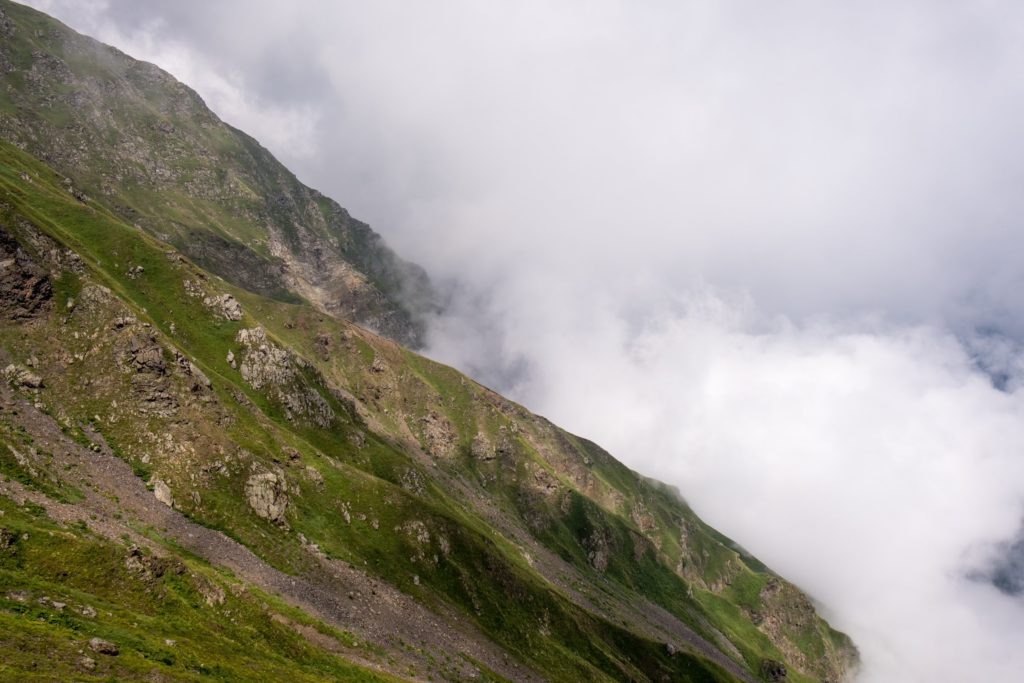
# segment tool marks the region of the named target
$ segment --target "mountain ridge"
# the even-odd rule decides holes
[[[301,297],[327,312],[357,321],[413,347],[423,344],[424,316],[436,309],[435,296],[424,270],[399,258],[366,223],[356,220],[335,201],[304,185],[255,139],[220,120],[193,90],[153,64],[134,60],[118,50],[88,39],[28,8],[11,3],[0,17],[0,69],[5,75],[5,86],[0,92],[0,135],[67,175],[77,192],[102,203],[118,216],[173,245],[208,270],[246,288],[276,298]]]
[[[0,586],[2,675],[181,680],[295,676],[299,680],[400,678],[462,680],[838,680],[855,665],[855,648],[817,615],[810,599],[702,522],[675,492],[642,478],[606,452],[461,375],[310,302],[221,280],[172,240],[125,219],[123,210],[90,197],[81,184],[8,142],[0,142],[0,358],[8,387],[0,393]],[[5,31],[42,30],[7,18],[15,5],[0,1]],[[91,568],[94,564],[125,583],[123,597]],[[97,637],[121,650],[114,657],[91,645]],[[323,596],[324,609],[302,599],[305,591]],[[402,615],[421,627],[401,632],[396,619]],[[249,553],[259,571],[229,559]],[[35,121],[60,140],[60,125]],[[39,115],[23,105],[18,120]],[[220,551],[204,554],[201,539]]]

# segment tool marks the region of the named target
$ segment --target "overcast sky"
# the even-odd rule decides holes
[[[454,291],[449,312],[434,324],[430,352],[602,445],[634,468],[678,485],[700,514],[815,595],[830,618],[862,646],[865,682],[1014,680],[1024,667],[1024,602],[974,578],[991,570],[1024,517],[1024,398],[1020,342],[1024,337],[1024,247],[1018,218],[1024,211],[1024,4],[1007,1],[728,2],[251,2],[34,0],[70,25],[162,66],[195,88],[222,118],[256,136],[307,183],[333,196]]]

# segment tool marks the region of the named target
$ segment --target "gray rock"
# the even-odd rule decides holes
[[[257,515],[270,521],[278,523],[283,522],[288,503],[286,482],[283,475],[275,472],[262,472],[251,475],[246,483],[246,498],[248,503]]]
[[[290,354],[271,342],[262,327],[240,329],[236,336],[236,340],[247,348],[240,365],[240,369],[243,379],[257,390],[269,385],[281,385],[289,383],[295,377],[295,370],[290,361]]]
[[[153,494],[158,501],[169,507],[173,507],[173,498],[172,493],[168,485],[163,481],[159,479],[155,479],[153,482]]]
[[[90,649],[98,653],[111,656],[115,656],[119,654],[119,649],[117,645],[109,641],[104,640],[95,636],[88,643]]]
[[[208,296],[203,299],[204,305],[218,315],[226,320],[233,321],[241,320],[242,316],[242,310],[238,301],[231,294],[225,294],[217,296]]]
[[[192,379],[191,388],[192,392],[200,392],[204,389],[208,389],[212,387],[212,383],[202,370],[192,362],[183,354],[175,349],[175,356],[176,362],[182,373],[186,376]]]
[[[25,367],[20,365],[10,364],[4,368],[3,373],[5,379],[9,382],[21,387],[38,389],[44,386],[43,379],[37,374]]]
[[[243,379],[254,389],[267,391],[268,395],[281,403],[288,420],[293,421],[304,416],[320,427],[328,427],[335,417],[332,408],[315,388],[305,383],[297,366],[299,359],[270,340],[263,327],[240,329],[236,335],[235,341],[245,346],[240,352],[239,370]]]
[[[140,331],[130,334],[122,344],[120,350],[120,359],[123,366],[136,372],[150,374],[156,376],[162,376],[167,374],[167,368],[163,354],[163,350],[153,333],[146,331]]]

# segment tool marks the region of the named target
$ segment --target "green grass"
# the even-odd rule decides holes
[[[502,513],[535,528],[537,538],[580,571],[587,580],[625,599],[650,598],[699,631],[704,619],[731,639],[753,671],[762,657],[779,652],[741,611],[757,606],[765,569],[701,522],[671,493],[651,486],[590,442],[557,430],[447,368],[320,314],[305,303],[262,297],[211,279],[162,243],[93,202],[87,207],[70,198],[52,171],[9,145],[0,144],[0,188],[6,203],[0,211],[12,227],[23,220],[83,256],[88,274],[54,273],[54,315],[32,328],[0,324],[0,345],[15,359],[39,352],[51,368],[65,352],[89,357],[46,379],[45,399],[56,403],[71,435],[95,416],[105,439],[142,479],[159,476],[177,491],[196,490],[202,501],[176,495],[177,506],[194,521],[225,532],[286,573],[307,571],[310,561],[295,539],[299,531],[333,557],[355,562],[427,604],[444,603],[460,611],[490,637],[556,680],[616,679],[730,680],[706,660],[684,655],[669,658],[663,644],[647,641],[618,620],[598,618],[571,602],[523,560],[517,544],[501,534],[411,454],[403,438],[423,438],[421,418],[434,411],[453,425],[456,455],[433,465],[455,477],[493,478],[485,492]],[[132,653],[117,661],[129,667],[182,665],[182,676],[243,676],[243,661],[227,653],[236,645],[276,674],[297,666],[301,675],[322,676],[335,660],[309,653],[254,611],[230,644],[214,638],[186,658],[182,648],[171,654],[125,625],[153,618],[131,593],[108,601],[111,614],[122,614],[108,632],[130,644]],[[195,398],[173,372],[167,386],[181,404],[175,417],[129,415],[116,420],[113,404],[132,394],[132,374],[120,370],[111,320],[126,308],[153,328],[170,365],[173,344],[209,376],[214,388],[205,398]],[[288,390],[316,392],[336,415],[326,430],[300,418],[291,420],[279,395],[252,389],[226,360],[239,328],[264,325],[274,342],[308,359]],[[291,486],[288,532],[255,516],[245,503],[244,484],[252,468],[283,469]],[[232,292],[247,313],[241,322],[223,321],[184,292],[183,279],[202,280],[211,293]],[[468,448],[479,431],[493,440],[507,434],[516,454],[492,464],[472,462]],[[67,304],[95,282],[109,288],[117,298],[86,318],[66,314]],[[110,570],[119,550],[82,538],[76,555],[62,556],[73,568],[84,562]],[[47,575],[45,551],[31,558],[42,589],[88,590],[72,578]],[[693,588],[672,569],[681,558],[690,562],[702,582],[733,581],[721,595]],[[189,600],[189,587],[168,582],[164,594],[184,611],[169,613],[175,620],[209,611]],[[0,469],[52,497],[70,496],[23,472],[0,454]],[[529,463],[557,483],[558,491],[545,501],[531,494]],[[52,646],[75,630],[55,616],[54,631],[21,630],[25,637]],[[191,221],[212,209],[200,200],[174,198],[174,220]],[[818,630],[793,635],[803,651],[821,653],[835,642]],[[588,556],[595,538],[605,538],[612,553],[602,573],[592,568]],[[657,528],[645,535],[628,513],[637,502],[646,506]],[[192,482],[186,475],[231,455],[237,465]],[[432,539],[424,547],[407,530],[412,522],[424,525]],[[321,332],[334,341],[323,359],[313,341]],[[323,476],[322,487],[303,478],[302,469],[309,464]],[[222,221],[210,230],[237,237],[241,228]],[[220,621],[203,626],[213,634],[236,631]],[[377,358],[390,369],[382,376],[370,369]],[[154,206],[155,200],[139,190],[140,205]],[[142,278],[127,277],[134,265],[145,268]],[[331,387],[355,395],[361,409]],[[183,449],[163,448],[165,435]],[[38,180],[28,184],[19,179],[23,170]],[[685,547],[678,541],[684,526],[688,533]],[[286,448],[300,455],[292,466]],[[16,664],[31,672],[30,659]],[[411,491],[411,478],[423,484]]]
[[[146,576],[130,571],[125,564],[127,549],[73,527],[64,528],[12,504],[0,496],[0,526],[16,534],[13,545],[0,551],[0,640],[0,677],[16,675],[22,680],[80,679],[85,680],[140,679],[157,673],[170,680],[248,681],[257,678],[303,681],[341,680],[374,682],[398,680],[370,671],[315,648],[274,615],[315,627],[344,646],[351,646],[351,638],[255,590],[234,594],[219,573],[193,559],[169,561],[161,576]],[[223,604],[209,605],[196,587],[199,580],[222,584],[225,596]],[[93,653],[83,646],[93,636],[117,643],[121,652],[115,657]],[[98,663],[92,673],[80,666],[82,649]]]

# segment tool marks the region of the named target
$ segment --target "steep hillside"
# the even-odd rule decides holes
[[[0,5],[0,136],[36,156],[67,177],[68,187],[175,247],[201,266],[237,285],[279,300],[303,299],[332,314],[355,320],[407,345],[417,346],[423,333],[421,315],[431,307],[432,293],[423,270],[398,258],[367,225],[354,219],[339,204],[302,184],[252,138],[220,121],[194,92],[162,70],[74,32],[43,14],[5,0]]]
[[[255,635],[235,617],[230,595],[276,594],[312,619],[316,633],[343,628],[349,635],[329,638],[344,655],[405,675],[463,678],[472,669],[515,680],[532,676],[561,680],[748,680],[770,662],[787,662],[791,680],[837,680],[853,658],[849,642],[819,619],[807,598],[705,526],[673,492],[636,476],[594,445],[561,430],[446,368],[304,304],[287,304],[231,288],[118,218],[64,190],[59,175],[5,143],[0,154],[1,345],[5,376],[14,393],[7,398],[0,461],[7,477],[2,575],[4,618],[12,625],[0,645],[44,663],[43,654],[71,640],[120,635],[119,644],[168,677],[190,673],[176,655],[164,662],[130,625],[160,619],[164,639],[193,642],[192,624],[224,618],[221,634],[236,645]],[[163,565],[185,565],[138,605],[94,581],[93,553],[131,573],[141,554]],[[100,610],[94,621],[49,610],[41,599]],[[281,626],[299,622],[272,607],[252,616]],[[195,598],[207,574],[218,586],[209,605]],[[199,614],[161,620],[174,605]],[[100,658],[99,666],[127,666],[129,658]],[[346,637],[370,650],[341,650]],[[292,663],[289,652],[270,651]]]
[[[225,276],[181,234],[125,218],[124,206],[90,195],[51,157],[48,165],[12,144],[0,142],[0,547],[0,679],[25,680],[355,680],[840,681],[857,659],[851,642],[820,619],[808,597],[703,523],[673,490],[635,474],[600,449],[445,367],[333,314],[342,311]],[[5,34],[31,32],[34,42],[63,29],[41,15],[6,3]],[[112,163],[104,147],[76,147],[82,178],[101,178]],[[174,205],[177,182],[151,188],[147,207]],[[30,106],[7,98],[0,109],[29,120]],[[30,69],[5,70],[3,87],[9,94]],[[29,135],[20,129],[4,133],[23,144]],[[49,53],[35,47],[29,59],[46,62]],[[254,191],[253,207],[272,201]],[[112,84],[114,99],[130,86]]]

